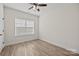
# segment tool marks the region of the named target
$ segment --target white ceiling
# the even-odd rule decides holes
[[[31,5],[27,3],[4,3],[4,7],[5,6],[19,10],[30,13],[35,15],[39,15],[39,12],[34,10],[28,10],[28,8],[32,6],[33,5]]]

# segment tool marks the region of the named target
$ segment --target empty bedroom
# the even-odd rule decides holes
[[[79,56],[79,3],[0,3],[0,56]]]

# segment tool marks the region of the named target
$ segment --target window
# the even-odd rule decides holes
[[[34,34],[34,21],[32,20],[20,19],[15,19],[15,36],[23,35],[27,35],[26,34],[28,35],[29,34]]]

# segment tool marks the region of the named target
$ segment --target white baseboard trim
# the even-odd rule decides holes
[[[70,49],[64,48],[67,50],[71,51],[75,53],[78,53],[79,55],[79,51],[75,49]]]
[[[1,48],[0,46],[0,54],[1,52],[5,45],[4,44]]]
[[[0,49],[0,54],[2,50],[3,49]]]
[[[42,40],[47,42],[51,44],[53,44],[57,46],[61,47],[67,50],[71,51],[75,53],[78,53],[79,55],[79,50],[73,49],[62,47],[62,46],[52,42],[47,40],[41,39]]]
[[[0,50],[0,54],[2,50],[2,49],[1,47]]]
[[[12,45],[24,42],[32,40],[36,40],[34,39],[31,39],[27,40],[23,40],[14,42],[16,41],[12,42],[10,42],[4,45],[7,46]]]

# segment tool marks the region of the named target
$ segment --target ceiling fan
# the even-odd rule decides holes
[[[38,11],[39,11],[41,10],[37,7],[43,7],[47,6],[47,4],[39,3],[28,3],[32,5],[29,9],[29,10],[34,9]]]

